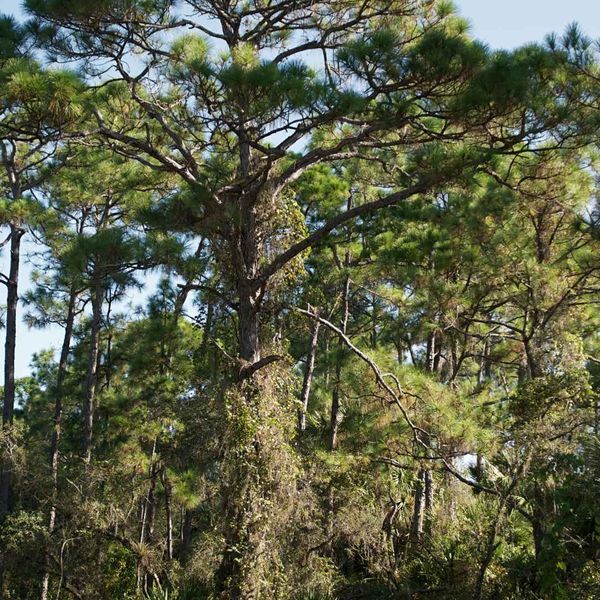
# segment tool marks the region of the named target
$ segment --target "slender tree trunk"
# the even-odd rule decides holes
[[[101,284],[96,281],[92,294],[92,318],[87,372],[85,389],[84,408],[84,438],[83,455],[86,463],[91,462],[93,439],[93,430],[97,384],[97,375],[100,340],[100,335],[102,324],[102,308],[104,291]]]
[[[62,398],[64,381],[66,374],[72,336],[76,312],[77,294],[74,290],[71,290],[68,307],[63,340],[59,361],[55,392],[54,419],[50,450],[50,462],[52,482],[52,494],[48,525],[48,533],[50,539],[55,531],[56,508],[58,493],[59,453],[63,406]],[[47,600],[48,596],[49,576],[49,558],[47,549],[46,566],[42,577],[41,600]]]
[[[298,420],[298,430],[301,432],[306,430],[306,416],[313,375],[314,370],[320,324],[320,320],[315,320],[311,337],[310,345],[307,357],[301,395],[301,408],[299,409]]]
[[[433,518],[433,514],[434,492],[435,493],[433,475],[431,469],[426,469],[424,475],[424,486],[425,504],[424,527],[424,531],[429,535],[431,532]]]
[[[340,412],[340,396],[341,378],[343,354],[345,348],[345,344],[341,336],[338,341],[338,350],[336,359],[335,378],[334,387],[332,393],[332,399],[330,421],[330,450],[336,450],[338,446],[338,434],[341,417]],[[340,329],[346,335],[349,315],[350,278],[347,274],[344,283],[343,297],[342,320]],[[346,262],[350,262],[348,256]]]
[[[543,543],[546,533],[546,529],[544,523],[544,516],[543,511],[539,509],[534,510],[534,517],[531,521],[534,546],[534,550],[536,570],[536,584],[539,585],[541,570],[543,559],[543,550],[544,548]]]
[[[442,342],[440,333],[437,331],[432,334],[432,338],[433,350],[431,372],[434,373],[439,373],[441,369],[442,361]]]
[[[185,509],[183,520],[181,536],[181,545],[179,553],[180,561],[184,563],[189,556],[191,548],[192,529],[193,521],[193,512],[189,509]]]
[[[506,505],[506,498],[502,498],[500,504],[498,511],[488,534],[485,551],[478,575],[475,587],[474,596],[475,600],[481,600],[482,596],[486,573],[493,559],[496,550],[498,546],[496,540]]]
[[[159,465],[153,460],[150,471],[150,481],[147,499],[146,503],[145,516],[147,526],[145,540],[148,544],[152,544],[154,540],[154,531],[155,527],[157,503],[156,500],[156,488],[159,472]],[[144,591],[148,593],[153,584],[153,574],[147,571],[145,575]]]
[[[482,351],[478,373],[478,385],[481,386],[490,378],[490,364],[489,360],[490,350],[490,342],[489,338],[486,338]]]
[[[330,362],[329,359],[326,363],[324,377],[324,386],[326,389],[329,388],[331,379],[331,369]],[[330,335],[328,331],[326,331],[326,335],[324,337],[324,347],[323,349],[325,356],[329,357],[330,345]]]
[[[7,283],[6,333],[5,342],[4,387],[4,397],[2,423],[4,434],[10,438],[14,417],[15,393],[15,362],[18,292],[20,260],[20,251],[21,239],[26,231],[16,225],[11,224],[9,277]],[[0,467],[0,522],[10,510],[10,503],[12,472],[11,457],[5,456]]]
[[[411,537],[413,544],[417,545],[421,542],[424,532],[430,535],[433,516],[434,493],[435,493],[433,477],[431,469],[422,467],[419,471],[415,494],[413,521],[411,529]],[[442,367],[440,359],[441,354],[442,340],[440,335],[433,332],[428,339],[426,362],[428,371],[432,374],[437,371]],[[428,446],[430,442],[429,436],[425,439]],[[430,456],[430,451],[427,451],[427,455]]]
[[[4,375],[4,397],[2,419],[2,427],[3,433],[9,440],[12,436],[12,428],[14,417],[15,391],[15,361],[18,293],[21,239],[26,231],[15,224],[11,224],[10,247],[10,262],[7,286],[7,296]],[[0,461],[0,525],[10,510],[12,486],[12,457],[6,454]],[[4,597],[4,557],[0,553],[0,600]]]
[[[163,466],[162,476],[165,498],[166,537],[166,546],[167,560],[171,561],[173,558],[173,526],[172,503],[172,486],[167,475],[166,470]]]
[[[448,499],[444,507],[447,518],[451,521],[455,520],[456,506],[456,497],[457,481],[454,475],[448,470],[444,470],[444,485],[447,491]],[[454,460],[451,456],[448,461],[451,466],[454,467]]]
[[[203,335],[201,349],[201,356],[207,361],[209,357],[209,341],[212,334],[212,327],[214,315],[214,305],[210,302],[207,307],[207,311],[206,320],[203,331]]]
[[[430,373],[435,373],[436,342],[436,338],[435,333],[431,333],[427,338],[426,357],[426,370]]]
[[[186,510],[183,506],[180,506],[179,513],[179,524],[178,545],[179,543],[178,550],[180,551],[183,543],[184,537],[184,526]]]
[[[414,546],[418,546],[423,536],[424,516],[424,512],[426,500],[425,489],[425,469],[421,468],[418,473],[415,487],[413,515],[411,524],[410,535],[411,544]]]
[[[149,520],[153,518],[150,512],[151,503],[150,501],[153,496],[153,487],[155,484],[154,476],[155,470],[155,462],[157,442],[155,438],[153,445],[150,462],[150,472],[149,470],[150,482],[148,492],[146,496],[140,501],[140,521],[139,544],[144,544],[148,536]],[[137,569],[136,586],[136,590],[139,596],[142,591],[142,583],[145,586],[146,581],[144,569],[141,561],[138,559]]]

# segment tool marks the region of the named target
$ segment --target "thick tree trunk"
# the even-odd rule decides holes
[[[306,429],[306,417],[315,363],[316,354],[318,343],[318,337],[320,325],[320,320],[315,320],[310,342],[309,351],[307,357],[303,381],[301,396],[301,407],[298,414],[298,430],[301,432]]]
[[[258,316],[256,306],[256,296],[249,288],[248,284],[245,281],[240,287],[239,309],[238,313],[239,325],[239,350],[240,358],[244,361],[251,364],[256,363],[260,358],[259,329]]]
[[[261,574],[256,573],[257,558],[260,550],[253,545],[252,538],[258,528],[265,527],[257,500],[264,493],[262,480],[256,474],[256,465],[263,460],[260,437],[260,407],[262,399],[260,390],[246,384],[247,379],[253,375],[254,371],[246,368],[259,362],[261,357],[260,321],[259,316],[261,293],[255,279],[259,269],[260,242],[257,230],[256,215],[256,198],[250,193],[243,193],[235,200],[239,209],[239,228],[231,241],[231,246],[238,299],[237,314],[240,370],[236,382],[232,382],[232,393],[236,400],[245,404],[243,411],[248,410],[258,427],[252,443],[241,448],[237,447],[238,441],[234,439],[228,440],[231,449],[237,453],[241,451],[244,457],[239,466],[234,466],[225,483],[226,503],[225,547],[216,578],[216,587],[220,596],[229,600],[253,600],[258,597],[257,586]],[[248,176],[251,160],[250,148],[242,125],[240,131],[240,175]]]
[[[86,463],[91,462],[93,439],[93,430],[95,407],[97,384],[97,374],[100,340],[100,335],[102,324],[102,308],[104,291],[100,283],[96,282],[92,294],[92,319],[90,337],[90,344],[88,356],[88,364],[85,388],[84,407],[84,434],[83,455]]]
[[[54,419],[50,450],[50,462],[52,482],[52,494],[48,525],[48,533],[50,539],[55,531],[56,511],[56,506],[58,494],[59,453],[63,407],[62,398],[64,381],[66,374],[72,336],[76,312],[77,294],[73,289],[70,294],[63,340],[58,368],[57,378],[54,392],[55,396]],[[47,600],[48,596],[49,576],[49,555],[46,559],[46,567],[43,573],[41,591],[41,600]]]
[[[25,230],[11,223],[10,252],[10,264],[7,285],[6,329],[5,346],[4,383],[4,396],[2,425],[5,435],[11,436],[11,432],[14,416],[15,394],[15,362],[18,292],[20,260],[20,251],[21,239],[24,234]],[[0,522],[9,511],[11,490],[12,468],[10,457],[5,457],[0,466]]]
[[[259,321],[258,315],[260,294],[255,281],[259,266],[260,244],[256,220],[256,205],[257,199],[253,193],[242,193],[237,200],[239,204],[240,216],[240,223],[239,236],[235,241],[234,253],[237,270],[236,276],[239,305],[238,311],[239,329],[239,353],[242,360],[251,363],[257,362],[260,358]],[[246,178],[250,174],[252,159],[250,146],[244,124],[240,126],[240,175]]]
[[[253,463],[259,462],[260,443],[256,438],[253,445],[256,452],[245,450],[247,464],[240,465],[234,476],[235,493],[228,490],[225,538],[226,544],[219,569],[216,575],[216,586],[221,598],[229,600],[255,600],[254,554],[258,550],[251,547],[249,525],[252,520],[252,513],[255,509],[254,502],[251,498],[254,492],[260,494],[260,483],[251,474]],[[244,276],[238,286],[239,301],[238,325],[240,371],[238,379],[238,392],[244,397],[247,405],[252,406],[256,401],[260,403],[260,398],[254,398],[260,391],[244,389],[244,381],[243,368],[259,361],[261,354],[259,338],[259,327],[258,312],[256,304],[257,296]],[[237,440],[230,440],[234,447]],[[251,407],[251,412],[255,411],[257,407]]]

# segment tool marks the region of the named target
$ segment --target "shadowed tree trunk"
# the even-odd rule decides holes
[[[482,596],[486,573],[492,561],[499,544],[496,541],[506,504],[506,498],[502,498],[498,511],[490,528],[487,539],[484,554],[479,571],[475,587],[474,596],[475,600],[481,600]]]
[[[184,509],[183,520],[181,530],[181,545],[179,551],[179,560],[184,564],[189,556],[191,548],[191,544],[193,520],[193,511],[189,509]]]
[[[318,342],[318,337],[320,325],[320,321],[315,320],[311,337],[309,351],[307,357],[303,381],[301,396],[301,408],[299,409],[298,420],[298,430],[301,432],[306,429],[306,416],[312,381],[315,363],[316,354]]]
[[[11,436],[11,432],[14,416],[15,394],[15,361],[18,293],[21,239],[26,231],[15,224],[11,224],[10,245],[10,263],[8,280],[6,281],[7,292],[5,352],[4,377],[4,396],[2,425],[5,435]],[[11,491],[12,467],[10,457],[5,457],[0,467],[0,521],[9,512]]]
[[[425,485],[425,469],[421,468],[418,472],[415,486],[413,514],[411,523],[410,534],[410,541],[413,546],[418,546],[421,541],[423,535],[424,519],[425,506],[426,502]]]
[[[92,317],[90,337],[90,342],[85,390],[84,407],[84,438],[83,455],[86,463],[91,462],[93,439],[93,430],[95,407],[97,384],[97,376],[101,328],[102,326],[102,308],[104,292],[101,284],[96,281],[92,294]]]
[[[59,362],[55,390],[54,420],[50,450],[50,462],[52,482],[52,494],[48,525],[48,534],[50,539],[55,531],[56,507],[58,492],[59,454],[63,407],[63,386],[66,374],[72,336],[76,312],[76,306],[78,294],[75,290],[71,290],[69,300],[63,340]],[[49,576],[49,556],[46,556],[46,567],[42,577],[41,600],[47,600],[48,596]]]
[[[434,492],[435,493],[433,475],[431,469],[425,469],[424,478],[425,507],[424,524],[424,529],[425,533],[430,534],[433,520],[433,514]]]
[[[157,501],[156,496],[156,487],[159,474],[159,465],[153,460],[150,471],[150,480],[145,510],[146,530],[145,538],[142,542],[146,541],[150,546],[154,540],[154,533],[156,518]],[[144,592],[148,593],[153,584],[153,574],[150,572],[146,572],[144,580]]]
[[[5,283],[7,287],[6,327],[4,377],[4,397],[2,421],[3,433],[9,441],[12,436],[12,428],[14,416],[15,392],[15,360],[18,293],[21,239],[25,232],[20,226],[10,223],[10,260],[9,275]],[[0,524],[4,519],[10,510],[12,484],[12,462],[9,443],[5,445],[9,450],[0,462]],[[4,598],[4,558],[0,554],[0,599]]]
[[[253,415],[261,404],[261,391],[244,384],[253,377],[254,369],[261,359],[260,323],[259,314],[261,294],[256,279],[259,267],[259,255],[261,250],[256,221],[256,197],[251,193],[243,193],[234,200],[239,211],[239,228],[234,229],[229,243],[234,265],[234,275],[238,298],[238,351],[239,369],[233,390]],[[218,593],[230,600],[257,598],[257,579],[254,572],[257,549],[252,546],[250,525],[255,519],[255,511],[259,509],[255,504],[254,494],[261,495],[260,483],[252,468],[262,460],[261,447],[257,431],[251,444],[252,450],[247,447],[244,451],[244,459],[247,463],[235,477],[234,491],[229,488],[226,505],[225,547],[215,582]],[[250,171],[251,155],[244,127],[240,126],[240,176],[248,176]]]
[[[338,432],[341,419],[340,410],[340,396],[341,378],[343,354],[345,348],[345,344],[341,336],[338,341],[338,349],[336,358],[335,377],[334,385],[332,393],[332,399],[330,421],[330,450],[336,450],[338,446]],[[350,276],[346,275],[343,292],[343,306],[342,311],[341,332],[345,335],[347,331],[347,327],[349,316],[349,308]],[[346,262],[349,262],[348,254]]]
[[[166,530],[166,550],[167,558],[169,561],[173,559],[173,527],[172,504],[172,485],[167,475],[165,468],[163,466],[162,475],[162,479],[165,497],[165,508]]]

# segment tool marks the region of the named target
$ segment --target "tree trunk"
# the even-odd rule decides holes
[[[320,324],[320,320],[315,320],[310,343],[309,351],[307,357],[301,395],[301,407],[298,416],[298,430],[301,432],[306,430],[306,416],[313,374],[314,370]]]
[[[240,448],[236,439],[227,440],[235,454],[243,453],[244,458],[241,465],[233,467],[224,482],[226,498],[225,546],[216,578],[216,588],[221,597],[231,600],[254,600],[257,596],[257,586],[261,575],[255,572],[259,548],[254,547],[252,539],[257,530],[266,527],[260,514],[259,498],[265,493],[260,476],[256,476],[256,467],[264,458],[261,452],[260,431],[260,407],[262,399],[260,389],[246,385],[246,380],[253,376],[253,370],[245,370],[261,359],[261,343],[259,329],[260,290],[255,280],[258,270],[260,249],[256,223],[255,206],[256,198],[250,193],[243,193],[235,200],[239,210],[239,229],[232,238],[231,247],[238,298],[238,356],[240,364],[237,381],[232,383],[232,391],[237,400],[245,404],[243,411],[248,410],[257,426],[252,442]],[[248,175],[251,160],[250,148],[242,125],[240,131],[240,175]],[[234,422],[238,415],[230,415]]]
[[[172,485],[168,478],[165,468],[163,467],[162,476],[165,498],[166,537],[166,546],[167,560],[173,560],[173,527],[172,504]]]
[[[20,246],[25,230],[14,224],[11,224],[9,277],[7,283],[6,335],[5,340],[4,389],[4,395],[2,425],[3,433],[9,440],[12,436],[12,428],[14,416],[15,392],[15,358],[19,274],[20,262]],[[0,462],[0,525],[10,510],[12,483],[12,461],[10,456],[5,455]],[[0,599],[4,598],[4,557],[0,554]]]
[[[145,538],[142,542],[146,541],[148,544],[152,544],[154,539],[154,533],[156,517],[156,487],[159,471],[158,464],[153,460],[150,471],[150,481],[146,504],[145,517],[147,526]],[[153,585],[153,577],[151,572],[147,571],[145,577],[144,590],[147,594]]]
[[[193,512],[189,509],[185,509],[183,520],[181,535],[181,546],[179,552],[179,558],[182,563],[185,563],[190,554],[193,522]]]
[[[59,452],[63,408],[62,397],[63,384],[65,379],[76,312],[77,294],[74,290],[71,290],[68,307],[63,340],[59,361],[55,392],[54,421],[50,451],[50,462],[52,482],[52,494],[48,525],[48,533],[50,540],[55,530],[56,512],[56,506],[58,494]],[[46,556],[46,567],[43,573],[41,591],[41,600],[47,600],[48,596],[49,576],[49,556]]]
[[[337,449],[338,445],[338,434],[341,417],[340,412],[340,392],[343,352],[344,354],[345,344],[341,336],[338,341],[338,349],[336,359],[335,378],[334,387],[332,393],[332,400],[330,420],[330,448],[332,451]],[[343,293],[343,301],[341,331],[346,335],[349,316],[349,305],[350,279],[349,275],[346,275]],[[350,262],[348,254],[346,262]]]
[[[490,379],[491,375],[490,362],[489,358],[490,354],[490,347],[491,343],[489,338],[486,338],[482,351],[478,373],[478,385],[481,386],[485,383],[485,381]]]
[[[233,479],[234,492],[227,485],[225,538],[226,544],[216,578],[216,588],[221,597],[230,600],[255,600],[254,560],[257,549],[252,547],[249,525],[253,521],[252,513],[258,508],[252,498],[253,494],[261,494],[261,483],[252,473],[254,464],[260,462],[260,442],[256,437],[252,444],[254,451],[247,446],[243,451],[245,463],[236,468],[228,477]],[[238,285],[239,295],[238,326],[240,367],[254,364],[260,360],[259,325],[256,302],[257,296],[245,279]],[[256,403],[260,403],[260,390],[250,390],[244,387],[245,376],[240,369],[236,393],[240,394],[252,414],[256,416]],[[234,448],[238,440],[233,439],[229,441]]]
[[[96,282],[92,294],[92,318],[87,372],[85,389],[84,408],[84,439],[83,454],[85,462],[89,463],[91,460],[93,440],[93,430],[95,406],[97,383],[97,374],[100,340],[100,335],[102,323],[102,308],[104,291],[100,283]]]
[[[14,416],[15,394],[15,359],[18,295],[21,238],[26,231],[11,223],[10,254],[10,265],[7,286],[6,330],[5,345],[4,384],[4,396],[2,425],[4,433],[10,438]],[[12,470],[11,458],[6,456],[0,467],[0,522],[9,511],[10,505]]]
[[[245,281],[240,284],[239,307],[238,315],[239,325],[239,354],[241,359],[247,363],[252,364],[260,361],[259,326],[257,305],[257,295],[248,282]]]
[[[431,333],[427,338],[426,357],[426,368],[427,372],[431,373],[435,372],[436,343],[436,338],[435,333]]]
[[[425,471],[422,467],[418,472],[414,495],[414,504],[413,515],[411,525],[410,536],[411,544],[417,547],[422,538],[424,521],[424,511],[426,499],[425,492]]]
[[[482,596],[486,573],[493,559],[496,550],[498,546],[496,540],[505,508],[506,504],[506,498],[502,498],[500,504],[497,514],[489,531],[483,558],[476,583],[474,594],[475,600],[481,600]]]
[[[424,486],[425,504],[424,527],[424,531],[429,535],[431,532],[433,517],[434,489],[434,484],[433,475],[431,469],[426,469],[424,475]]]
[[[256,203],[257,199],[253,193],[241,193],[236,200],[238,204],[240,213],[240,226],[238,234],[235,238],[233,252],[235,258],[237,287],[239,303],[238,313],[239,325],[239,353],[241,359],[252,364],[260,360],[259,321],[258,317],[259,305],[259,291],[255,281],[259,266],[260,244],[256,220]],[[250,174],[252,158],[244,123],[240,127],[240,175],[245,178]]]

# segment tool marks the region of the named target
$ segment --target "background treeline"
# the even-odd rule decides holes
[[[450,2],[424,0],[27,0],[28,21],[0,18],[0,207],[5,273],[3,421],[0,439],[0,598],[7,600],[395,599],[600,599],[600,340],[598,336],[600,278],[597,132],[600,125],[600,76],[595,45],[572,26],[564,35],[509,52],[494,52],[470,38]],[[61,326],[62,347],[35,354],[29,377],[15,379],[15,353],[27,347],[27,336],[16,337],[20,317],[33,327]],[[125,309],[132,293],[144,303],[135,315]],[[25,260],[33,266],[31,282],[18,277]]]

